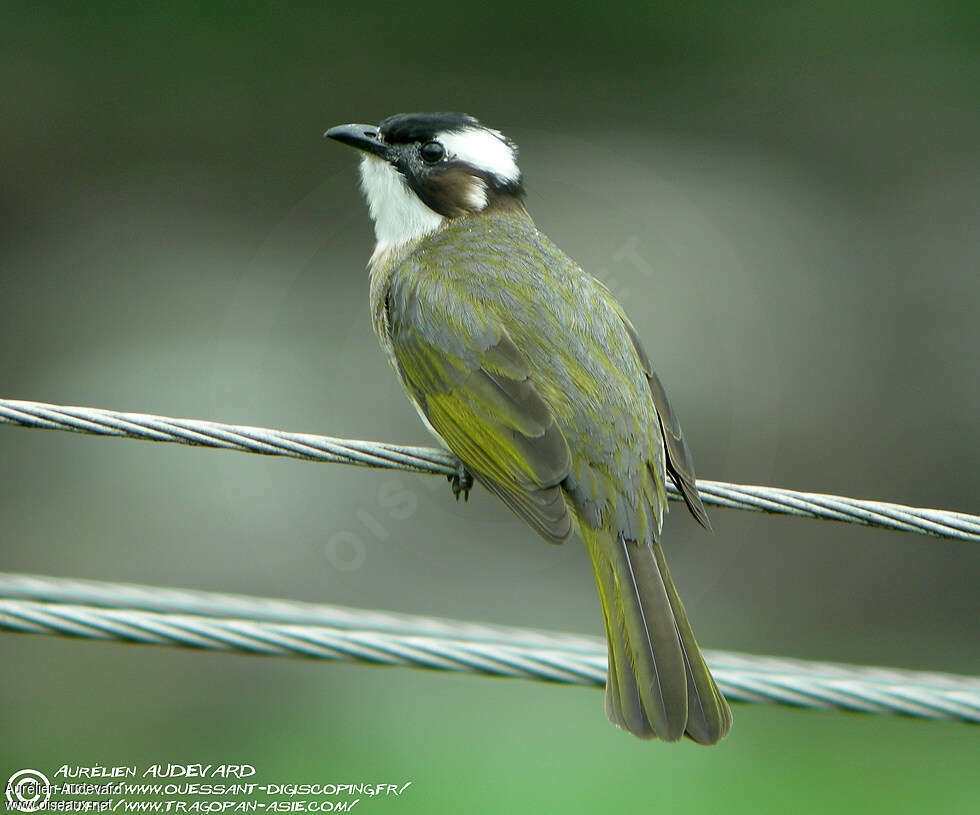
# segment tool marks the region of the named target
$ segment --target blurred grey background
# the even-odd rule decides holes
[[[585,5],[323,4],[314,10],[268,5],[169,3],[166,8],[5,2],[0,14],[0,396],[219,420],[340,436],[430,444],[371,334],[364,267],[374,241],[350,152],[320,138],[326,127],[411,110],[465,110],[516,139],[537,225],[622,297],[682,418],[700,476],[978,512],[978,296],[980,292],[980,20],[975,3],[628,3],[598,11]],[[824,811],[854,806],[967,811],[978,799],[966,777],[980,740],[963,726],[738,707],[733,737],[715,752],[635,743],[605,723],[600,693],[511,682],[8,636],[1,636],[0,771],[33,765],[236,757],[257,765],[269,781],[307,781],[328,766],[354,779],[415,778],[415,797],[387,805],[390,811],[487,811],[628,805],[651,800],[686,811]],[[0,427],[0,569],[282,597],[601,634],[599,611],[583,548],[545,546],[482,490],[457,506],[443,479]],[[980,556],[974,545],[840,525],[716,510],[708,537],[677,506],[666,521],[665,550],[705,647],[979,674]]]

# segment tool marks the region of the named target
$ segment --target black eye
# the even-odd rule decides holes
[[[439,161],[445,156],[445,150],[442,144],[437,141],[428,141],[420,147],[420,153],[423,160],[429,163],[434,163]]]

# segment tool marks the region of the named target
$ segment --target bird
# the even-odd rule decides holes
[[[728,735],[733,717],[706,664],[659,545],[670,477],[696,520],[709,531],[712,527],[697,490],[692,458],[674,410],[631,321],[605,285],[585,271],[538,230],[527,209],[516,143],[464,113],[399,113],[375,125],[351,124],[330,128],[323,136],[360,151],[360,179],[377,239],[368,264],[371,318],[382,348],[427,429],[461,463],[451,485],[457,498],[477,483],[494,495],[547,542],[562,543],[576,535],[584,541],[594,573],[609,648],[604,710],[614,724],[640,738],[715,744]]]

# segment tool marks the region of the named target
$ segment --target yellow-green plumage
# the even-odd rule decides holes
[[[731,713],[706,667],[657,542],[666,506],[665,481],[669,471],[698,519],[707,526],[707,518],[696,492],[690,458],[674,414],[630,323],[607,289],[575,264],[538,231],[520,204],[447,221],[441,228],[407,246],[381,253],[373,262],[371,288],[375,328],[404,385],[425,419],[475,477],[547,540],[560,543],[578,531],[592,560],[610,648],[606,708],[611,721],[639,736],[675,740],[686,734],[699,743],[717,743],[730,729]]]

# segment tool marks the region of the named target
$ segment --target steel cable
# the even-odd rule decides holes
[[[346,439],[197,420],[14,400],[0,400],[0,422],[24,427],[61,430],[91,434],[220,448],[318,461],[446,475],[455,474],[458,462],[450,453],[437,449]],[[946,510],[930,509],[773,487],[744,485],[698,479],[697,486],[704,503],[717,506],[854,523],[968,541],[980,541],[980,516]],[[681,500],[680,494],[668,483],[668,496],[674,500]]]
[[[420,668],[602,687],[606,673],[606,652],[602,640],[595,640],[438,620],[434,629],[426,618],[415,618],[417,631],[442,633],[411,633],[413,617],[392,615],[401,631],[382,630],[377,612],[346,609],[346,628],[319,624],[275,622],[260,618],[272,608],[276,615],[289,617],[280,601],[253,600],[250,618],[221,617],[16,599],[0,599],[0,630],[145,644],[166,645],[273,656],[288,656]],[[709,651],[705,654],[721,691],[733,702],[763,703],[870,713],[886,713],[980,724],[980,680],[950,675],[791,660]],[[174,594],[160,590],[161,605],[174,605]],[[108,602],[114,584],[105,584],[100,598]],[[28,577],[19,590],[29,594],[29,580],[56,580]],[[195,603],[204,602],[206,594],[190,593]],[[227,602],[227,594],[216,597],[216,608]],[[321,607],[307,605],[304,614],[314,614]],[[494,639],[473,639],[476,630]],[[145,604],[154,590],[142,588]],[[336,613],[336,607],[325,607],[326,618]],[[4,579],[5,591],[12,589],[12,581]],[[96,594],[96,584],[86,583],[89,591]],[[74,591],[66,581],[65,597]],[[364,628],[354,625],[362,617]]]

